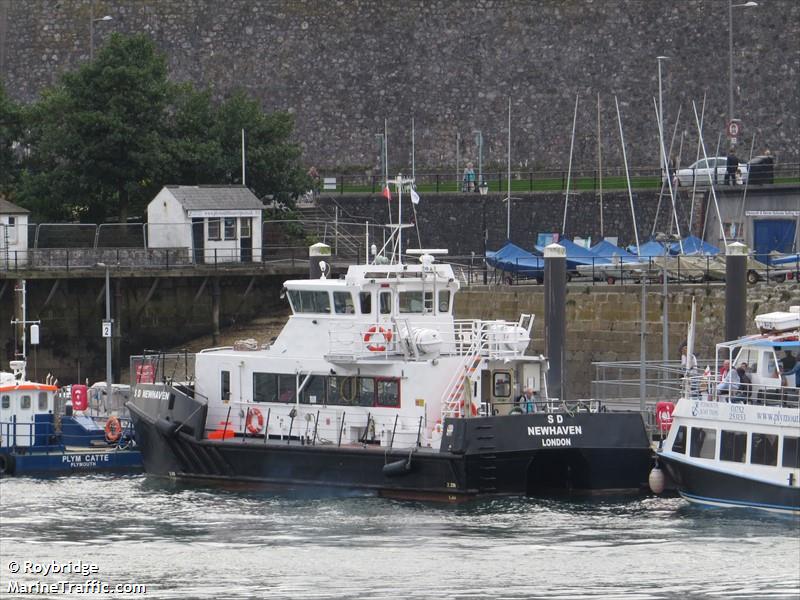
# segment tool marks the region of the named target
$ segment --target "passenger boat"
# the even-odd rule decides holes
[[[0,372],[0,476],[41,474],[54,475],[82,472],[124,472],[141,471],[141,454],[132,447],[132,431],[128,428],[126,420],[113,415],[104,416],[99,422],[84,411],[88,408],[86,386],[72,386],[69,402],[60,396],[61,391],[55,382],[38,383],[26,379],[24,360],[10,361],[11,372]]]
[[[789,350],[797,354],[800,349],[800,307],[792,306],[789,312],[775,312],[755,317],[760,333],[717,345],[716,374],[720,359],[729,357],[732,367],[748,364],[750,383],[718,381],[707,374],[698,378],[690,388],[695,391],[684,395],[675,406],[670,431],[658,454],[682,496],[691,502],[722,507],[746,507],[800,515],[800,413],[796,373],[782,373],[778,352]]]

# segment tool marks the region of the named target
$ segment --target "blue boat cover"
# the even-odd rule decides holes
[[[660,256],[664,256],[666,252],[664,245],[658,242],[652,240],[640,245],[639,250],[639,256],[644,258]],[[634,254],[636,251],[636,245],[628,246],[628,250]]]
[[[770,262],[771,265],[788,265],[790,266],[800,264],[800,254],[792,254],[788,255],[772,258]]]
[[[639,257],[605,240],[603,240],[591,248],[591,251],[598,256],[609,259],[615,259],[623,262],[639,262]]]
[[[544,266],[544,259],[529,252],[511,242],[507,242],[502,248],[496,251],[487,251],[486,256],[487,263],[491,266],[500,270],[516,272],[533,273],[543,272]]]
[[[589,249],[574,243],[565,238],[557,242],[566,249],[566,260],[568,269],[574,269],[579,265],[598,265],[611,264],[611,261],[607,258],[600,256]],[[536,246],[536,250],[540,252],[544,252],[544,247],[540,246]]]
[[[716,247],[709,243],[705,242],[696,236],[690,235],[682,240],[683,246],[683,255],[716,255],[721,251]],[[679,243],[676,242],[670,245],[670,254],[677,255],[681,254],[681,248]]]

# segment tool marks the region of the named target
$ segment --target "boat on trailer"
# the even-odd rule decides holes
[[[800,307],[794,306],[787,312],[775,312],[755,317],[760,333],[717,345],[715,373],[719,373],[719,358],[729,358],[732,368],[747,363],[750,382],[736,383],[736,378],[701,376],[693,378],[688,392],[676,404],[669,433],[658,453],[658,459],[665,465],[681,496],[693,503],[726,507],[746,507],[796,515],[800,514],[800,409],[798,403],[800,392],[796,373],[782,372],[778,351],[800,352]]]

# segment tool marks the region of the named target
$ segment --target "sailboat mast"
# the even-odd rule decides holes
[[[600,112],[600,95],[598,91],[597,98],[597,146],[598,168],[599,197],[600,215],[600,234],[601,240],[604,239],[603,189],[602,184],[602,152],[601,135]]]
[[[629,172],[624,139],[618,100],[615,95],[615,103],[618,119],[620,137],[624,163],[629,199],[633,223],[633,227],[637,249],[637,255],[640,255],[640,244],[634,206]]]
[[[562,237],[565,235],[567,212],[570,187],[571,174],[571,170],[573,155],[574,144],[576,124],[579,94],[576,94],[576,99],[574,111],[569,159],[565,198],[565,203],[563,220],[562,225],[562,232],[561,230]]]
[[[510,240],[511,201],[511,97],[508,98],[508,129],[507,133],[508,137],[507,144],[507,199],[507,239]]]

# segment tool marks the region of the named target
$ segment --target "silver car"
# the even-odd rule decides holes
[[[713,179],[713,185],[724,185],[727,168],[727,157],[710,157],[707,159],[702,159],[689,166],[678,169],[674,183],[677,182],[678,187],[692,187],[695,183],[695,179],[697,187],[702,187],[711,185]],[[748,170],[748,165],[740,161],[735,183],[740,185],[747,182]]]

